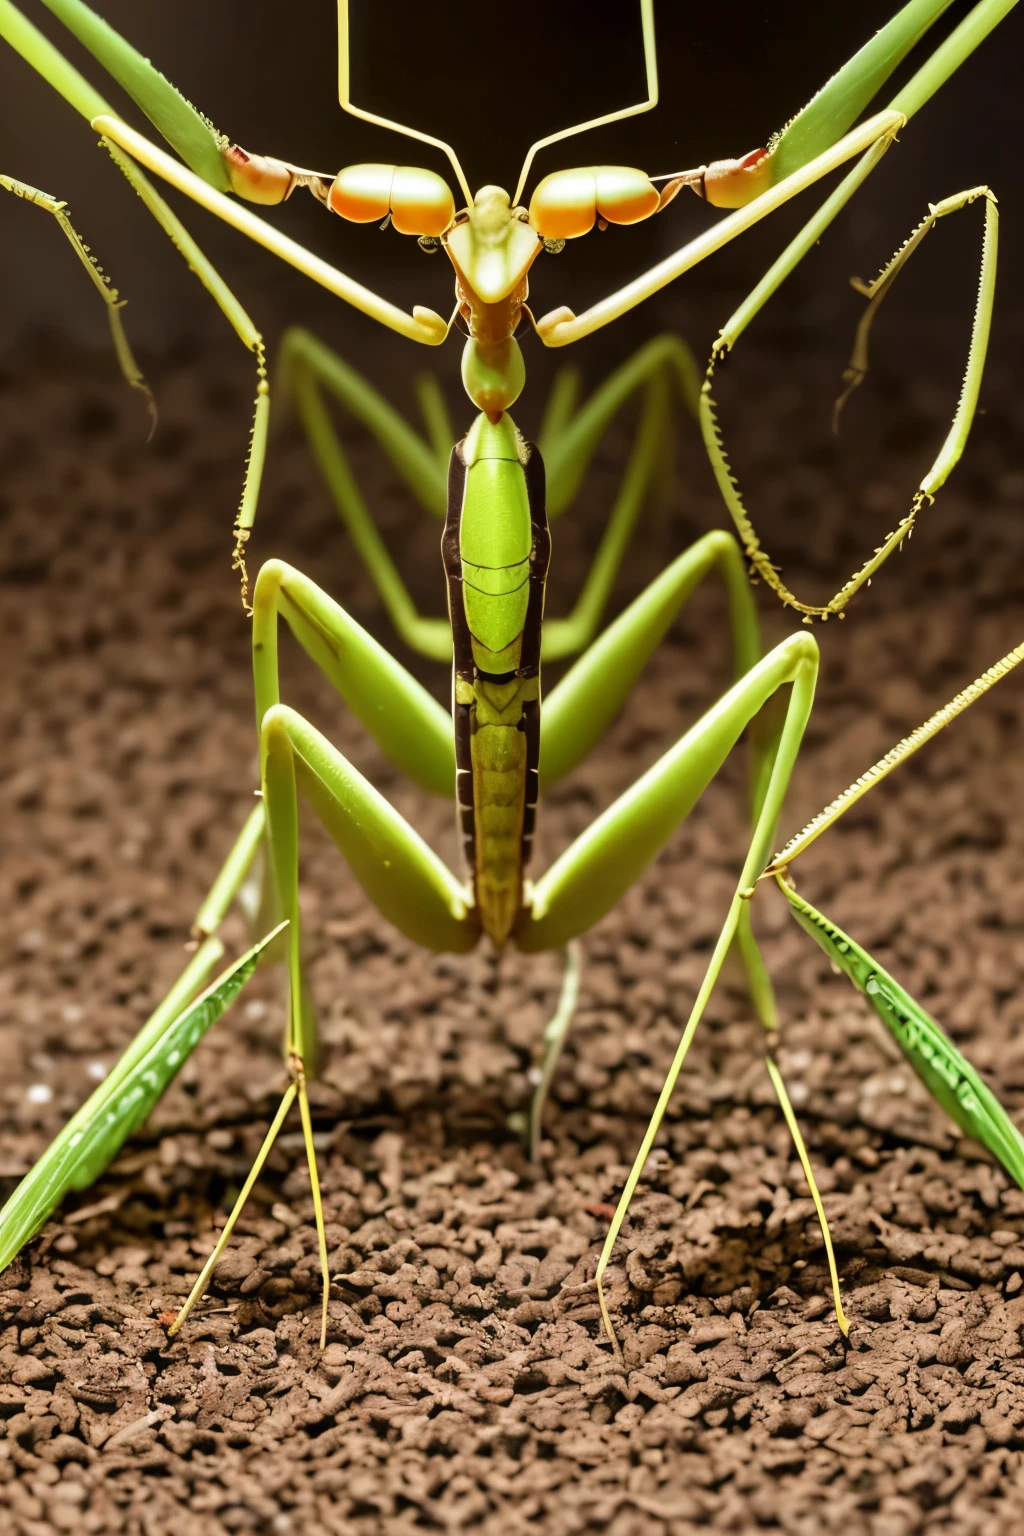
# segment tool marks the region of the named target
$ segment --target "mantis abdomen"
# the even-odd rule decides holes
[[[537,450],[524,441],[506,412],[495,424],[481,414],[452,454],[449,471],[447,520],[442,545],[448,587],[454,658],[453,705],[456,744],[457,794],[463,836],[481,927],[499,947],[508,940],[523,904],[523,879],[531,844],[537,793],[540,693],[539,663],[544,593],[550,550],[545,504],[543,463]]]

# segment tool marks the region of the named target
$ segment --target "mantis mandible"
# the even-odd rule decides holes
[[[196,919],[197,952],[123,1061],[17,1190],[0,1218],[0,1267],[10,1261],[69,1190],[99,1174],[282,927],[288,961],[287,1090],[247,1183],[173,1329],[201,1296],[285,1116],[297,1101],[306,1144],[323,1275],[322,1340],[326,1335],[330,1281],[306,1083],[317,1027],[303,984],[298,886],[297,797],[307,798],[380,914],[421,945],[463,953],[485,934],[499,948],[512,941],[523,953],[565,947],[568,966],[532,1109],[533,1143],[579,981],[575,940],[600,919],[658,855],[748,725],[754,724],[751,793],[754,829],[741,883],[745,890],[767,864],[771,840],[810,710],[818,664],[813,636],[797,632],[763,657],[741,552],[729,534],[711,533],[683,553],[591,644],[665,432],[670,381],[695,405],[696,375],[680,342],[653,343],[616,374],[577,414],[568,386],[556,387],[539,447],[523,441],[509,414],[526,381],[517,332],[525,322],[546,346],[564,347],[620,317],[832,170],[861,158],[809,227],[808,243],[870,172],[908,120],[1009,10],[1013,0],[981,0],[882,112],[851,126],[949,0],[912,0],[767,145],[739,158],[655,176],[617,165],[552,172],[520,203],[537,153],[568,136],[654,108],[659,98],[652,0],[639,0],[648,93],[644,101],[539,139],[528,152],[513,197],[496,185],[471,192],[452,146],[354,105],[349,85],[348,0],[339,0],[339,96],[343,109],[445,153],[464,203],[437,173],[412,166],[359,165],[324,175],[231,145],[143,58],[79,0],[44,0],[144,111],[180,158],[159,148],[124,121],[8,0],[0,0],[0,34],[81,113],[257,359],[259,379],[251,448],[235,531],[244,602],[250,607],[245,548],[255,516],[270,413],[262,337],[145,173],[149,171],[362,312],[414,342],[438,346],[458,319],[466,330],[462,382],[479,414],[454,448],[438,393],[423,393],[430,440],[421,439],[349,367],[304,333],[291,335],[285,361],[306,427],[348,527],[402,636],[427,655],[455,663],[451,715],[307,576],[275,559],[262,566],[252,591],[253,658],[261,769],[260,797]],[[534,883],[526,877],[539,783],[567,774],[596,743],[694,587],[714,572],[727,587],[737,671],[736,684]],[[387,221],[429,249],[441,245],[455,269],[456,305],[450,319],[419,305],[410,315],[300,246],[235,199],[273,207],[301,187],[349,222]],[[277,636],[280,617],[394,763],[425,789],[456,797],[470,874],[459,879],[329,741],[279,698]],[[578,317],[563,307],[535,320],[527,305],[530,266],[599,223],[633,224],[665,209],[686,186],[728,213],[710,229]],[[323,406],[325,388],[368,425],[424,504],[445,517],[442,547],[450,620],[420,617],[361,502]],[[568,620],[543,620],[551,512],[565,510],[608,419],[641,387],[647,392],[628,472],[583,597]],[[264,845],[280,925],[194,1001],[222,954],[217,928]],[[938,488],[962,451],[977,395],[994,280],[994,199],[977,188],[949,204],[984,195],[990,236],[965,395],[925,496]],[[778,1024],[772,990],[749,925],[749,901],[736,899],[721,946],[738,945],[756,1012],[770,1031]],[[125,376],[142,386],[119,321],[118,304],[57,200],[6,177],[3,186],[55,215],[104,296]],[[743,314],[749,320],[800,257],[799,238],[753,294]],[[540,662],[582,653],[579,658],[540,709]],[[781,723],[761,713],[782,689],[790,690]],[[715,421],[705,406],[705,433],[717,444]],[[733,318],[724,347],[743,329]]]

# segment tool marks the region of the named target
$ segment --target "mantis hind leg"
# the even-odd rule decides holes
[[[695,588],[710,575],[720,576],[728,596],[736,676],[741,679],[759,662],[760,646],[756,610],[737,543],[731,535],[716,530],[682,553],[604,632],[554,688],[542,711],[540,771],[543,784],[564,776],[586,756],[623,705],[646,664]],[[536,1148],[545,1099],[571,1020],[579,982],[569,983],[578,967],[569,961],[560,1004],[544,1035],[545,1047],[531,1113],[531,1144]],[[777,1014],[772,986],[752,930],[750,910],[745,905],[739,916],[735,941],[755,1012],[767,1028],[775,1027]],[[755,716],[751,732],[751,803],[755,821],[763,801],[774,757],[776,725],[770,709]]]
[[[405,821],[320,733],[287,706],[273,705],[264,717],[261,732],[262,792],[267,815],[273,875],[280,909],[290,923],[288,938],[289,989],[287,1052],[291,1081],[250,1177],[241,1193],[229,1223],[195,1288],[198,1294],[211,1273],[293,1099],[298,1098],[311,1180],[323,1279],[321,1342],[326,1340],[329,1280],[325,1235],[306,1087],[307,1066],[316,1049],[316,1024],[303,987],[299,906],[298,792],[299,786],[344,856],[352,873],[382,914],[415,941],[435,950],[466,951],[476,943],[480,932],[463,887]]]
[[[443,711],[394,660],[312,582],[282,562],[272,561],[262,568],[254,592],[253,655],[260,742],[262,807],[266,816],[271,878],[277,911],[292,925],[287,941],[289,983],[286,1054],[290,1080],[268,1134],[225,1227],[174,1327],[178,1327],[204,1291],[292,1104],[298,1102],[310,1175],[322,1274],[321,1343],[326,1339],[329,1282],[326,1242],[306,1082],[316,1051],[316,1022],[302,974],[299,902],[298,795],[300,787],[348,862],[350,869],[382,914],[409,936],[429,948],[465,951],[480,935],[464,888],[389,804],[318,731],[279,701],[277,630],[282,614],[305,649],[393,758],[427,788],[450,789],[454,779],[451,732]]]
[[[176,1331],[205,1292],[243,1208],[293,1104],[298,1103],[310,1176],[322,1275],[321,1344],[326,1340],[329,1287],[326,1241],[307,1087],[317,1046],[316,1021],[302,972],[298,880],[298,791],[300,787],[341,850],[356,878],[383,914],[416,941],[434,949],[467,950],[479,937],[461,885],[412,829],[326,739],[295,712],[277,703],[276,650],[266,645],[276,626],[282,574],[293,578],[292,602],[311,633],[319,633],[322,644],[334,637],[327,623],[329,600],[307,603],[303,614],[297,574],[275,564],[266,580],[262,571],[255,590],[254,648],[258,695],[262,704],[261,741],[262,782],[259,833],[266,827],[275,908],[293,928],[286,938],[289,982],[285,1051],[289,1082],[268,1133],[217,1242],[172,1328]],[[374,652],[368,651],[355,657],[364,682],[373,683]],[[387,699],[391,676],[384,663],[376,675],[380,697]],[[334,630],[344,640],[344,624],[337,623]]]
[[[176,1331],[205,1292],[236,1223],[291,1108],[298,1103],[310,1176],[322,1273],[321,1342],[325,1342],[329,1285],[323,1217],[306,1083],[315,1062],[317,1024],[302,969],[299,936],[296,759],[313,764],[310,797],[316,806],[318,788],[327,800],[322,818],[348,853],[350,863],[384,913],[401,922],[402,893],[408,881],[410,909],[420,918],[432,899],[409,867],[419,861],[450,900],[448,914],[459,906],[460,887],[406,825],[327,742],[279,702],[277,630],[282,615],[301,644],[393,760],[427,788],[449,793],[455,777],[450,724],[445,713],[398,663],[312,582],[283,562],[270,561],[261,569],[253,595],[253,658],[258,721],[262,726],[263,798],[252,818],[254,839],[245,868],[268,829],[269,867],[264,869],[263,908],[296,924],[287,948],[290,994],[284,1053],[290,1080],[268,1133],[217,1242],[174,1325]],[[197,921],[203,932],[229,884],[227,865]],[[466,947],[467,932],[459,929],[450,947]],[[381,879],[397,900],[390,902],[377,884]]]
[[[716,530],[682,553],[604,632],[568,672],[546,700],[542,716],[540,772],[544,783],[558,779],[579,763],[618,713],[646,664],[695,588],[710,575],[720,576],[728,596],[736,678],[742,678],[759,661],[760,645],[756,611],[739,548],[730,534]],[[749,911],[743,910],[735,939],[755,1007],[764,1024],[773,1026],[776,1016],[772,989],[751,929]],[[755,821],[762,803],[773,761],[776,726],[770,709],[753,720],[751,735],[751,803]]]
[[[811,709],[817,670],[817,646],[806,631],[787,638],[740,679],[640,780],[593,823],[534,886],[532,906],[515,930],[516,945],[528,952],[564,944],[599,921],[655,858],[713,778],[746,726],[787,686],[789,695],[739,881],[655,1110],[625,1186],[600,1259],[596,1278],[603,1311],[601,1281],[628,1206],[656,1137],[693,1038],[727,954],[738,933],[751,888],[765,866],[778,816]],[[605,1311],[605,1323],[612,1338],[611,1322]]]

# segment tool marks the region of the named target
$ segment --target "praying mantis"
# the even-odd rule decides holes
[[[1019,1133],[968,1065],[875,963],[795,893],[787,872],[795,850],[773,861],[769,852],[813,701],[819,650],[804,627],[763,656],[744,559],[804,618],[837,614],[909,533],[918,508],[940,487],[961,454],[978,399],[995,283],[996,210],[988,188],[975,188],[939,203],[871,287],[849,383],[864,373],[870,320],[902,265],[937,219],[981,199],[986,212],[982,275],[965,382],[951,430],[905,521],[826,606],[805,605],[784,587],[752,528],[730,473],[710,391],[714,366],[876,165],[908,121],[1012,7],[1012,0],[980,0],[881,112],[856,121],[949,0],[910,0],[767,145],[739,158],[649,177],[633,167],[594,166],[546,174],[522,203],[537,154],[577,133],[654,108],[659,100],[653,0],[639,0],[647,89],[645,100],[540,138],[528,152],[513,196],[491,184],[472,193],[452,146],[352,103],[347,0],[339,0],[339,99],[344,110],[446,155],[463,202],[434,170],[372,163],[323,174],[233,146],[83,0],[43,0],[153,122],[174,156],[133,129],[9,0],[0,0],[0,35],[81,114],[257,360],[258,382],[251,446],[236,523],[234,560],[251,620],[261,782],[256,803],[195,920],[196,947],[181,976],[119,1063],[25,1179],[0,1215],[0,1268],[11,1261],[69,1190],[87,1187],[140,1124],[190,1050],[235,998],[261,957],[283,946],[287,956],[286,1089],[255,1164],[171,1333],[200,1299],[285,1118],[297,1103],[308,1161],[322,1272],[321,1343],[326,1341],[330,1276],[307,1089],[317,1030],[302,971],[297,812],[300,793],[311,805],[382,918],[433,951],[468,952],[485,934],[496,947],[567,952],[562,998],[548,1030],[530,1121],[535,1153],[546,1092],[573,1013],[579,981],[578,941],[650,865],[750,726],[752,837],[734,898],[667,1083],[608,1235],[596,1276],[607,1328],[601,1278],[694,1031],[728,949],[739,950],[756,1013],[773,1041],[779,1025],[771,985],[750,926],[751,895],[765,874],[775,875],[800,919],[876,1001],[884,995],[905,1051],[939,1098],[984,1138],[1016,1179],[1024,1176]],[[347,303],[409,340],[439,346],[456,324],[466,332],[461,378],[478,415],[455,445],[436,386],[421,389],[428,437],[420,436],[344,362],[304,332],[289,335],[283,373],[340,513],[400,636],[423,654],[454,666],[450,713],[310,578],[279,560],[265,562],[251,587],[246,561],[266,449],[270,400],[261,334],[147,176],[149,171]],[[727,589],[737,677],[732,687],[535,882],[526,877],[539,787],[572,771],[599,739],[692,591],[713,574]],[[702,387],[685,347],[672,337],[647,345],[578,411],[568,383],[556,384],[538,446],[525,442],[508,413],[524,388],[523,327],[549,347],[565,347],[617,319],[830,172],[857,162],[724,328]],[[716,530],[685,551],[595,639],[600,620],[669,428],[672,389],[694,408],[741,541]],[[394,764],[425,789],[456,798],[469,878],[457,877],[369,782],[280,696],[277,644],[280,618]],[[244,203],[275,207],[300,189],[350,223],[387,222],[428,250],[444,249],[454,269],[457,304],[449,319],[422,305],[407,313],[287,237]],[[536,319],[527,305],[529,268],[600,223],[634,224],[666,209],[687,186],[726,214],[709,229],[579,316],[564,307]],[[325,408],[326,392],[371,430],[423,506],[444,520],[441,543],[450,619],[420,616],[360,497]],[[568,508],[606,424],[634,394],[641,394],[640,422],[621,490],[582,596],[568,619],[544,619],[551,518]],[[271,920],[251,950],[210,983],[224,950],[216,931],[264,848]],[[1,186],[55,216],[104,299],[127,382],[145,388],[121,325],[118,301],[57,199],[5,176]],[[788,1097],[770,1048],[767,1065],[821,1214],[840,1327],[846,1329],[827,1225]],[[541,706],[541,662],[573,657],[575,662]],[[1022,658],[1015,652],[969,691],[969,703]],[[784,711],[767,709],[787,689]]]

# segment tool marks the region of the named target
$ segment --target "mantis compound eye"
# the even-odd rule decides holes
[[[443,178],[431,171],[414,167],[368,163],[346,167],[338,173],[327,195],[327,206],[348,221],[363,223],[384,220],[389,214],[396,230],[403,234],[438,237],[446,230],[454,218],[455,208],[452,192]]]
[[[589,232],[596,221],[626,225],[642,221],[658,210],[661,195],[642,171],[630,167],[598,166],[554,172],[539,183],[532,196],[529,211],[530,223],[545,240],[558,240],[577,237]]]

